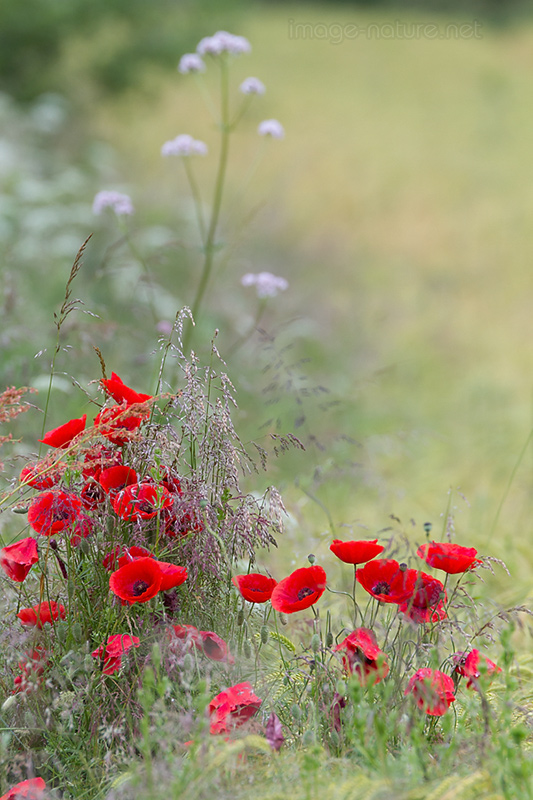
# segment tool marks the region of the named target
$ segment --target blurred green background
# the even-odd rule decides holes
[[[504,603],[525,599],[530,587],[533,454],[528,438],[533,425],[532,369],[533,209],[533,25],[524,3],[349,3],[331,4],[119,2],[35,4],[34,13],[9,0],[0,9],[0,251],[2,259],[2,384],[36,384],[44,398],[54,333],[52,313],[60,308],[70,267],[81,241],[94,232],[73,292],[97,318],[74,312],[63,330],[60,354],[49,428],[85,411],[85,399],[69,376],[84,385],[100,376],[93,345],[100,347],[109,366],[140,391],[150,391],[157,368],[157,331],[148,301],[154,302],[159,320],[168,322],[182,305],[193,303],[200,261],[191,203],[180,165],[161,160],[160,144],[184,131],[210,144],[210,156],[197,164],[199,185],[208,197],[216,163],[217,133],[193,77],[176,73],[178,58],[220,27],[248,37],[253,51],[232,64],[234,90],[247,75],[258,76],[268,86],[266,95],[255,100],[233,139],[221,237],[226,242],[193,346],[205,357],[214,327],[238,395],[237,429],[272,450],[271,433],[294,432],[307,447],[272,459],[270,472],[249,481],[259,489],[274,481],[284,492],[291,517],[277,560],[300,565],[310,549],[325,563],[333,524],[340,539],[403,531],[412,545],[424,540],[423,522],[432,521],[436,539],[447,526],[459,542],[504,559],[513,571],[512,583],[500,570],[488,580]],[[152,285],[125,245],[113,217],[95,218],[90,210],[94,194],[102,188],[130,193],[137,213],[128,223],[136,246],[149,264]],[[290,289],[269,303],[258,333],[249,337],[258,302],[239,284],[242,274],[266,270],[288,278]],[[31,412],[14,429],[29,452],[40,429],[39,414]],[[284,141],[258,141],[257,123],[275,116],[287,130]],[[267,145],[251,182],[246,179],[261,144]],[[205,84],[215,89],[215,69],[210,65]]]

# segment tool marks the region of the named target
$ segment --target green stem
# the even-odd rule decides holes
[[[501,512],[515,478],[517,472],[522,461],[533,438],[533,430],[532,428],[529,434],[512,471],[507,485],[500,502],[486,544],[490,542],[498,524]]]
[[[221,74],[221,117],[220,128],[221,134],[220,153],[214,191],[211,215],[204,247],[205,254],[203,270],[192,307],[193,320],[197,321],[212,270],[216,243],[216,234],[220,216],[229,150],[230,125],[229,118],[229,101],[228,68],[227,62],[224,57],[220,62]],[[184,351],[187,351],[193,327],[189,324],[184,339]]]

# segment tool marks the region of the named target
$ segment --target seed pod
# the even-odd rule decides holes
[[[191,654],[190,653],[186,653],[183,659],[183,670],[186,672],[191,672],[194,668],[194,660]]]
[[[72,625],[72,634],[74,638],[79,643],[82,639],[83,633],[81,624],[78,622],[74,622]]]
[[[316,741],[315,734],[313,730],[306,730],[302,738],[302,745],[305,747],[310,747],[314,745]]]
[[[291,714],[296,721],[299,722],[302,718],[302,713],[301,708],[297,704],[293,704],[291,707]]]
[[[318,653],[320,651],[321,647],[321,641],[320,637],[318,633],[314,633],[311,639],[311,648],[313,652]]]
[[[333,644],[334,639],[333,635],[331,631],[328,631],[326,635],[326,647],[330,648]]]
[[[242,625],[244,621],[244,611],[241,607],[238,612],[236,621],[238,626],[242,626]]]
[[[245,639],[243,643],[243,651],[246,658],[251,658],[252,651],[250,643],[248,639]]]
[[[263,625],[260,632],[261,640],[262,643],[265,644],[267,643],[269,637],[269,633],[268,629],[266,625]]]
[[[288,621],[286,616],[284,613],[280,612],[279,615],[279,619],[281,624],[283,625],[287,625]]]
[[[79,545],[80,551],[86,556],[90,555],[91,550],[89,542],[86,538],[82,538]]]

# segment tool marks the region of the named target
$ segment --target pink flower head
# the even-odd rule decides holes
[[[108,207],[112,209],[117,216],[132,215],[135,211],[129,196],[115,191],[108,191],[104,190],[97,193],[93,202],[93,214],[99,215]]]
[[[204,72],[206,68],[205,64],[199,55],[194,53],[186,53],[181,58],[178,67],[178,71],[182,74],[186,74],[198,72]]]
[[[207,55],[218,56],[225,52],[230,54],[237,55],[251,52],[251,46],[249,42],[245,37],[232,34],[225,31],[217,31],[214,35],[202,38],[197,47],[197,53],[202,56]]]
[[[258,127],[258,134],[261,136],[267,136],[276,139],[283,139],[285,135],[284,129],[281,123],[275,119],[269,119],[261,122]]]

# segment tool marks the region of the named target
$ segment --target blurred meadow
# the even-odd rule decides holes
[[[62,333],[62,346],[73,348],[59,355],[49,425],[86,411],[85,398],[69,377],[84,385],[100,376],[93,346],[99,346],[109,367],[141,391],[152,391],[158,365],[156,321],[172,321],[180,306],[191,304],[198,278],[198,243],[185,174],[160,156],[161,143],[185,131],[209,144],[210,156],[197,165],[198,182],[205,198],[211,193],[217,135],[194,78],[175,71],[179,56],[218,26],[248,37],[253,52],[235,62],[232,75],[235,87],[249,74],[266,82],[267,94],[255,100],[232,141],[222,231],[227,247],[213,278],[193,345],[205,358],[214,329],[221,330],[216,342],[237,390],[236,426],[243,438],[273,449],[269,434],[295,433],[307,448],[272,457],[268,474],[249,480],[259,490],[274,482],[281,490],[291,518],[279,551],[264,560],[273,569],[301,563],[310,550],[326,561],[333,526],[339,538],[362,538],[402,530],[413,546],[424,540],[423,523],[432,522],[435,539],[453,529],[456,541],[505,560],[514,578],[510,583],[499,566],[487,580],[503,604],[525,601],[530,593],[533,448],[532,354],[533,168],[531,145],[533,122],[533,21],[519,18],[498,26],[480,16],[476,36],[445,36],[446,25],[473,22],[474,16],[434,15],[404,7],[364,9],[348,5],[231,4],[226,22],[221,7],[193,22],[171,69],[146,65],[122,94],[105,95],[88,80],[86,66],[107,42],[68,34],[56,69],[56,86],[20,105],[5,94],[1,97],[0,188],[0,250],[3,264],[2,383],[36,385],[44,397],[55,335],[52,314],[60,308],[72,260],[85,237],[94,232],[73,292],[97,318],[74,313]],[[114,220],[92,217],[93,195],[103,188],[129,193],[137,210],[129,225],[137,252],[148,253],[149,278],[123,242]],[[257,302],[239,282],[243,273],[265,271],[287,278],[290,289],[269,302],[258,332],[251,336]],[[389,36],[395,21],[438,25],[437,38]],[[287,133],[283,141],[257,141],[257,123],[273,116],[281,121]],[[40,419],[23,416],[14,430],[24,438],[19,453],[33,450],[27,427],[40,434]],[[338,35],[375,24],[383,35]],[[106,28],[110,41],[124,34],[119,24]],[[167,25],[180,26],[180,10],[173,9]],[[261,144],[263,156],[250,176]]]

